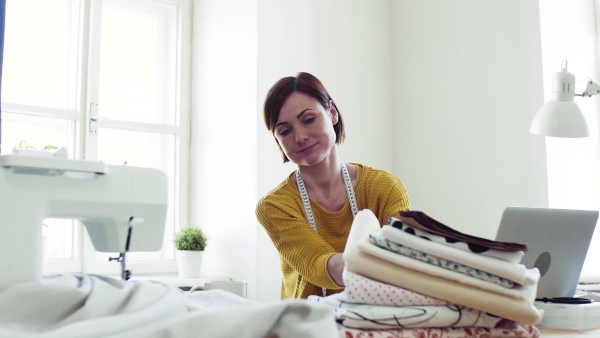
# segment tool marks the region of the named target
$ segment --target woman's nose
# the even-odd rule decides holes
[[[307,140],[308,138],[308,133],[305,131],[301,129],[298,129],[295,134],[296,142],[301,143]]]

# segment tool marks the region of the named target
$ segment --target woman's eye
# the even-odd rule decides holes
[[[314,122],[315,120],[315,118],[313,117],[309,118],[308,118],[302,123],[306,124],[310,124]]]
[[[281,136],[285,136],[289,134],[291,131],[291,129],[283,129],[279,131],[279,133]]]

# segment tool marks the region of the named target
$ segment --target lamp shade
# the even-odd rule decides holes
[[[530,128],[530,132],[543,136],[547,136],[569,138],[576,138],[587,137],[590,133],[584,116],[581,110],[574,101],[575,81],[574,75],[567,71],[566,59],[563,64],[562,71],[555,73],[553,80],[552,93],[552,99],[542,106],[535,115]]]
[[[584,116],[581,110],[574,101],[566,101],[550,100],[539,109],[534,118],[531,125],[530,132],[540,135],[545,136],[568,138],[579,138],[589,136],[589,130]]]

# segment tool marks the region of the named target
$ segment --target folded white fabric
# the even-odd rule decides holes
[[[355,217],[344,251],[345,269],[369,278],[411,290],[426,295],[469,307],[524,324],[535,324],[540,320],[542,314],[534,305],[532,299],[535,295],[537,283],[528,287],[532,293],[525,299],[512,297],[474,287],[441,277],[428,274],[398,265],[361,251],[358,246],[361,239],[367,239],[369,234],[380,229],[377,218],[370,210],[362,210]]]
[[[510,289],[450,270],[445,269],[411,258],[397,254],[379,247],[369,242],[368,238],[364,238],[358,242],[359,250],[392,263],[398,265],[420,272],[458,282],[462,284],[493,292],[515,298],[524,299],[533,303],[535,299],[536,290],[529,285],[525,286],[518,286]]]
[[[522,285],[531,285],[537,282],[540,277],[539,270],[535,269],[528,269],[522,264],[518,264],[505,261],[496,258],[483,256],[474,253],[468,252],[423,239],[387,225],[382,227],[382,234],[391,241],[410,248],[424,252],[475,268],[513,281]]]
[[[383,306],[345,302],[343,293],[325,297],[309,296],[308,300],[331,307],[336,319],[345,326],[351,328],[374,329],[413,328],[436,327],[483,327],[494,328],[503,319],[468,307],[457,305],[399,306]]]
[[[472,252],[467,243],[459,241],[448,241],[445,237],[422,230],[405,223],[395,217],[391,217],[388,225],[392,227],[394,222],[398,222],[402,223],[402,227],[406,229],[410,228],[414,233],[414,235],[421,237],[425,237],[434,242],[468,252]],[[514,263],[519,263],[523,257],[525,253],[524,251],[502,251],[495,249],[489,249],[478,253],[479,255],[497,258],[503,260]]]
[[[419,260],[425,263],[437,266],[444,269],[450,270],[479,279],[488,282],[496,284],[506,288],[513,288],[517,284],[515,282],[499,276],[459,263],[421,251],[401,245],[386,238],[383,235],[381,230],[369,235],[369,241],[373,244],[379,247],[387,250],[410,258]]]

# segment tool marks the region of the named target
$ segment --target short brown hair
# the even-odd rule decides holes
[[[304,72],[300,72],[295,76],[290,76],[282,78],[273,85],[268,92],[263,107],[263,116],[265,124],[268,130],[274,134],[276,125],[282,106],[290,95],[295,92],[304,93],[314,98],[326,109],[330,109],[329,102],[333,100],[321,82],[314,75]],[[342,143],[345,137],[342,117],[336,104],[336,109],[338,113],[338,123],[334,125],[334,129],[336,136],[336,144]],[[283,156],[284,163],[289,161],[282,148],[276,140],[279,148]]]

